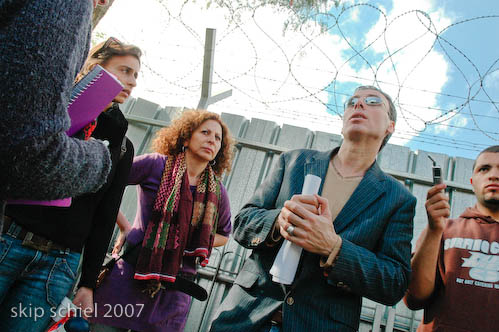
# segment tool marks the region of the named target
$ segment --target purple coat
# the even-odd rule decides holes
[[[116,327],[142,331],[160,332],[183,331],[190,305],[191,297],[183,292],[168,290],[162,290],[152,299],[141,292],[143,288],[141,283],[133,279],[134,267],[120,259],[108,276],[94,294],[94,298],[96,310],[92,322]],[[133,244],[142,241],[157,193],[166,161],[166,156],[156,153],[139,156],[135,158],[130,172],[128,184],[137,184],[137,214],[133,225],[128,237],[128,241]],[[217,233],[228,237],[231,231],[229,199],[225,187],[221,185],[221,198],[219,202],[219,219],[217,227]],[[183,261],[181,272],[196,274],[195,258],[186,257]]]

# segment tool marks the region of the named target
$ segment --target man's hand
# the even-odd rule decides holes
[[[428,227],[425,228],[418,239],[415,252],[411,261],[412,273],[408,289],[404,300],[409,308],[415,309],[416,308],[421,309],[421,303],[429,298],[435,290],[436,277],[437,271],[437,264],[440,248],[442,236],[446,221],[450,214],[449,198],[444,192],[446,184],[438,184],[429,189],[425,206],[427,211],[428,221]]]
[[[446,220],[450,216],[450,212],[449,197],[444,192],[445,187],[446,189],[446,184],[438,184],[429,189],[427,195],[427,199],[425,205],[427,211],[428,221],[428,226],[430,230],[435,230],[442,231],[445,225]]]
[[[284,238],[310,252],[325,256],[329,255],[336,240],[337,235],[334,228],[327,200],[317,195],[294,195],[290,200],[286,201],[279,215],[277,220],[279,224],[281,233]],[[289,226],[294,226],[293,234],[288,234]]]
[[[87,319],[92,316],[94,307],[93,306],[94,302],[93,301],[93,291],[91,288],[85,287],[80,287],[77,292],[73,300],[73,302],[77,307],[81,308],[82,316],[83,318]]]

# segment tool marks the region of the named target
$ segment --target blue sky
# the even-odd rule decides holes
[[[468,106],[464,107],[458,117],[465,117],[468,121],[467,130],[460,130],[450,137],[461,141],[489,145],[495,145],[499,144],[499,101],[499,92],[498,75],[499,64],[494,62],[499,61],[499,38],[497,34],[499,27],[499,2],[491,0],[484,0],[473,2],[460,0],[456,1],[437,1],[437,6],[443,8],[456,22],[480,16],[496,15],[496,17],[478,19],[473,21],[460,24],[450,28],[441,35],[446,39],[451,42],[468,57],[470,61],[444,43],[445,49],[451,56],[463,73],[458,72],[457,68],[452,68],[448,82],[440,93],[458,96],[467,97],[470,93],[477,101],[471,101]],[[437,100],[443,109],[448,109],[462,102],[462,99],[448,97],[442,95]],[[449,149],[449,154],[463,155],[472,158],[476,157],[476,151],[467,151],[457,148]],[[408,146],[429,150],[438,149],[433,144],[423,143],[414,140]],[[434,127],[430,127],[428,131],[431,134],[438,134]],[[480,75],[483,82],[483,89],[479,91],[480,85]],[[496,101],[495,107],[490,101]],[[441,52],[441,46],[436,49]],[[472,84],[471,89],[467,84]]]
[[[399,136],[412,132],[419,132],[416,136],[404,143],[412,149],[446,153],[450,155],[474,158],[478,151],[486,146],[499,144],[499,118],[498,105],[491,102],[499,102],[498,65],[499,51],[497,32],[499,28],[499,5],[497,1],[478,1],[471,4],[467,1],[435,1],[423,11],[432,16],[434,12],[440,12],[441,20],[448,23],[434,28],[440,39],[436,39],[435,34],[427,33],[429,37],[434,39],[435,44],[430,51],[440,54],[449,68],[438,76],[442,82],[437,89],[428,89],[424,94],[436,96],[434,102],[427,104],[413,100],[408,103],[404,86],[399,100],[401,104],[413,104],[419,107],[401,107],[400,112],[404,116],[414,118],[422,117],[420,121],[415,120],[412,128],[404,126],[398,132]],[[368,3],[376,7],[364,6],[350,7],[350,3],[346,3],[347,10],[342,13],[340,8],[329,11],[336,19],[325,21],[330,25],[338,20],[339,24],[328,32],[333,35],[343,34],[349,39],[349,43],[358,51],[374,40],[366,37],[377,22],[385,19],[381,12],[388,16],[388,34],[394,29],[411,29],[415,26],[407,22],[416,14],[406,11],[398,12],[401,16],[394,20],[392,14],[394,1],[372,1]],[[344,50],[345,57],[355,56],[350,62],[351,66],[357,70],[368,69],[370,64],[374,68],[384,59],[388,59],[387,52],[377,52],[370,47],[361,52],[362,58],[351,49]],[[349,81],[336,81],[336,91],[349,91],[359,83],[356,77]],[[412,88],[420,90],[427,90],[423,79],[412,80],[408,75],[406,84]],[[424,63],[424,56],[428,50],[415,48],[403,57],[413,55]],[[330,88],[329,103],[332,109],[340,98]],[[412,33],[407,31],[407,42],[410,50],[412,40],[425,33]],[[396,80],[379,78],[384,89],[390,84],[396,84]],[[420,27],[429,26],[429,22],[421,15]],[[398,65],[412,59],[396,59]],[[426,80],[437,79],[429,71]],[[428,107],[439,110],[431,113]],[[481,17],[495,14],[497,17]],[[414,73],[420,69],[415,65]],[[472,18],[470,22],[459,23]],[[451,23],[455,25],[445,29]]]
[[[101,39],[111,35],[142,47],[145,54],[138,86],[133,94],[165,106],[195,107],[199,101],[205,28],[217,28],[213,94],[232,88],[232,97],[211,106],[209,110],[240,114],[248,118],[254,117],[316,130],[340,134],[342,105],[347,95],[359,84],[377,84],[393,96],[399,109],[399,119],[391,143],[405,145],[414,150],[423,150],[474,159],[480,150],[489,145],[499,144],[499,64],[494,62],[499,60],[499,2],[494,0],[463,1],[423,0],[416,1],[398,0],[367,1],[367,5],[359,5],[360,1],[344,1],[345,6],[357,5],[341,13],[341,8],[332,8],[326,21],[331,28],[322,34],[317,25],[309,24],[296,31],[282,29],[291,11],[260,8],[254,11],[237,11],[239,20],[230,20],[231,10],[212,6],[208,11],[196,2],[146,0],[120,0],[115,3],[96,29]],[[477,19],[445,28],[458,22],[488,15],[497,16]],[[455,110],[441,117],[446,111]]]

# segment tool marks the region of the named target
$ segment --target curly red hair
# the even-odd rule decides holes
[[[170,125],[161,129],[157,132],[152,144],[153,151],[167,155],[175,155],[181,152],[184,143],[190,139],[194,131],[203,123],[208,120],[213,120],[218,122],[222,129],[222,138],[221,147],[215,159],[216,163],[212,167],[213,171],[220,177],[225,171],[229,172],[231,170],[234,146],[234,141],[228,128],[219,115],[205,110],[187,110],[182,113],[180,117],[172,121]]]

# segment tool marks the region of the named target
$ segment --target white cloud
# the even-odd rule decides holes
[[[380,38],[372,45],[372,49],[383,55],[384,61],[379,68],[377,80],[390,83],[379,85],[402,104],[399,108],[399,120],[397,124],[396,132],[401,133],[424,129],[425,121],[430,121],[439,115],[440,111],[433,109],[438,107],[436,93],[440,92],[448,80],[449,70],[446,60],[442,55],[433,49],[436,38],[435,34],[451,22],[443,13],[434,7],[433,1],[426,0],[417,2],[417,8],[413,2],[401,0],[393,0],[393,7],[385,19],[381,14],[378,21],[368,33],[365,41],[366,45],[371,42],[386,30],[385,35]],[[405,135],[395,135],[390,143],[405,144],[411,136]],[[429,13],[429,18],[422,13]],[[399,85],[404,86],[399,90]],[[391,59],[387,57],[391,54]],[[367,71],[364,75],[368,75]]]
[[[499,68],[496,69],[492,69],[490,73],[484,77],[483,86],[486,90],[495,90],[499,92]],[[498,95],[499,93],[494,93],[496,94],[494,95]],[[497,100],[493,100],[496,101],[497,103]]]

